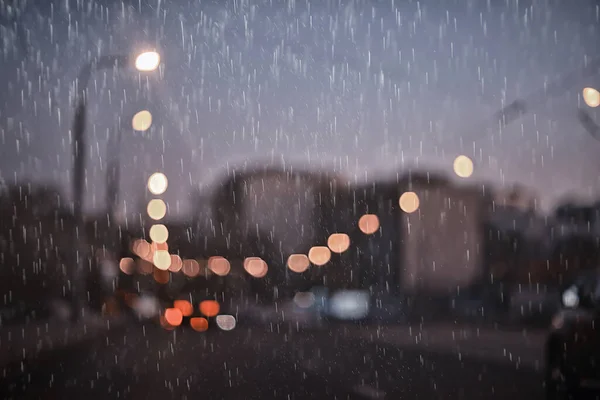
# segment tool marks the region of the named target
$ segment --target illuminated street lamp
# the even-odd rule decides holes
[[[76,225],[76,232],[75,236],[79,235],[75,249],[75,253],[72,260],[76,265],[73,278],[74,288],[74,311],[72,315],[77,319],[84,311],[87,297],[85,289],[86,276],[85,267],[87,256],[85,225],[82,211],[86,153],[85,130],[87,115],[87,98],[86,93],[89,82],[93,73],[100,70],[111,68],[124,68],[131,66],[141,72],[150,72],[156,70],[160,63],[160,55],[154,51],[148,51],[137,55],[134,60],[130,55],[106,55],[92,60],[83,66],[78,76],[75,103],[75,111],[72,125],[73,145],[72,149],[73,155],[73,214]]]

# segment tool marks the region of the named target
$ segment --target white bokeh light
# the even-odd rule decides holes
[[[165,174],[158,172],[151,175],[148,181],[147,185],[148,189],[152,194],[157,195],[163,194],[166,190],[168,186],[168,180]]]
[[[144,52],[140,54],[136,57],[135,64],[135,68],[139,71],[146,72],[153,71],[159,66],[160,62],[160,56],[157,52],[153,51],[147,51],[149,52]]]

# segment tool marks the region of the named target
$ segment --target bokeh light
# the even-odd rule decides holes
[[[174,272],[178,272],[182,269],[183,265],[182,259],[181,259],[179,255],[173,254],[171,254],[171,263],[169,267],[169,271]]]
[[[152,241],[156,243],[163,243],[167,242],[169,234],[168,230],[166,226],[161,224],[152,225],[149,231],[149,235]]]
[[[160,318],[160,323],[163,328],[170,331],[175,329],[175,326],[172,326],[167,320],[164,315],[160,315],[159,320]]]
[[[199,308],[200,312],[207,317],[212,317],[217,316],[220,310],[220,306],[218,302],[213,300],[205,300],[200,303]]]
[[[144,72],[148,72],[153,71],[159,67],[160,61],[160,55],[155,51],[148,51],[140,54],[136,57],[135,62],[135,68],[139,71]]]
[[[169,249],[168,244],[165,242],[161,243],[153,242],[151,245],[151,254],[152,254],[157,251],[161,250],[168,251]]]
[[[341,233],[334,233],[329,236],[327,243],[330,250],[335,253],[342,253],[349,249],[350,243],[350,238],[347,234]]]
[[[209,257],[208,264],[208,268],[215,274],[219,276],[226,276],[230,271],[230,264],[228,260],[219,256]]]
[[[216,323],[218,327],[224,331],[229,331],[233,330],[236,326],[236,320],[234,316],[230,315],[218,315],[216,318]]]
[[[138,239],[133,242],[132,246],[132,250],[134,254],[135,254],[139,257],[147,260],[150,256],[152,251],[151,246],[146,240],[142,239]]]
[[[584,102],[590,107],[594,108],[599,106],[600,104],[600,92],[596,89],[589,87],[585,87],[582,92],[583,96]]]
[[[364,214],[359,220],[358,225],[360,230],[365,234],[373,234],[378,230],[380,225],[379,220],[377,216],[373,214]]]
[[[156,172],[149,177],[147,184],[148,189],[151,193],[155,195],[159,195],[163,194],[166,190],[168,186],[168,180],[165,174],[158,172]]]
[[[462,178],[466,178],[470,177],[473,173],[474,169],[473,161],[468,157],[463,155],[459,155],[454,161],[453,166],[454,171],[456,175]]]
[[[244,269],[252,276],[256,278],[260,278],[265,277],[268,271],[268,267],[265,261],[258,257],[249,257],[244,260]]]
[[[304,272],[308,269],[310,265],[310,261],[306,255],[302,254],[293,254],[288,257],[287,264],[288,268],[293,272],[300,273]]]
[[[132,121],[132,127],[135,131],[139,131],[141,132],[145,131],[151,127],[152,123],[152,115],[148,110],[143,110],[138,112],[133,116]]]
[[[399,203],[400,207],[404,212],[408,213],[412,213],[418,210],[420,203],[418,195],[414,192],[405,192],[400,196]]]
[[[131,258],[127,257],[121,259],[119,264],[120,270],[124,273],[128,275],[132,275],[135,271],[136,267],[135,261]]]
[[[208,330],[208,328],[209,324],[207,319],[202,317],[195,317],[190,319],[190,325],[192,329],[198,332],[203,332]]]
[[[150,218],[154,220],[159,220],[165,217],[167,210],[166,204],[163,200],[159,199],[153,199],[148,202],[147,208],[147,213]]]
[[[309,260],[314,264],[318,266],[322,266],[326,264],[330,260],[331,256],[331,252],[328,247],[322,246],[315,246],[310,249],[308,256]]]
[[[183,260],[182,270],[183,274],[189,277],[195,277],[199,275],[200,271],[200,266],[198,262],[196,260],[192,259],[185,259],[187,260]]]
[[[177,308],[167,308],[165,311],[164,316],[167,323],[171,326],[177,326],[181,325],[183,319],[183,315],[181,311]]]
[[[168,251],[163,250],[159,250],[154,253],[153,258],[153,263],[158,269],[165,270],[165,271],[169,269],[171,262],[171,257]]]
[[[179,309],[182,313],[182,315],[186,317],[192,315],[193,311],[193,307],[191,303],[189,301],[185,300],[175,300],[174,303],[174,308],[175,308]]]
[[[297,293],[296,293],[293,300],[295,304],[297,307],[305,309],[310,307],[315,303],[316,299],[313,293],[309,292],[299,292]]]
[[[160,284],[166,284],[169,282],[170,276],[168,271],[156,268],[153,271],[153,277],[156,282]]]

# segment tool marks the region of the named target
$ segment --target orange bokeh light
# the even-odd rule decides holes
[[[363,233],[368,234],[373,234],[378,230],[380,225],[379,220],[377,216],[373,214],[367,214],[362,216],[359,220],[358,224],[359,228]]]
[[[185,300],[175,300],[174,303],[174,308],[175,308],[179,309],[182,313],[183,316],[188,316],[192,315],[193,311],[193,307],[191,303],[189,301]]]
[[[330,260],[331,256],[331,252],[329,248],[325,246],[315,246],[310,249],[308,256],[309,260],[314,264],[318,266],[322,266],[326,264]]]
[[[190,319],[190,325],[195,331],[202,332],[206,331],[208,328],[208,320],[205,318],[199,317],[195,317]]]
[[[171,326],[177,326],[181,325],[183,318],[183,316],[182,311],[177,308],[169,308],[165,310],[164,317],[167,323]]]
[[[166,284],[169,282],[170,276],[168,271],[163,270],[156,268],[154,268],[153,272],[153,276],[155,281],[160,284]]]
[[[175,328],[175,327],[169,324],[165,318],[164,315],[160,315],[159,320],[160,320],[160,324],[164,329],[169,330],[174,330]]]
[[[305,272],[310,266],[310,262],[307,256],[303,254],[293,254],[289,256],[287,263],[288,268],[294,272],[299,273]]]
[[[329,249],[333,252],[338,253],[342,253],[346,251],[350,246],[350,239],[348,235],[343,233],[335,233],[330,235],[327,242]]]
[[[208,317],[212,317],[217,316],[220,310],[220,306],[218,302],[213,300],[205,300],[200,303],[199,308],[200,312],[204,315]]]
[[[135,271],[136,267],[135,261],[131,258],[127,257],[121,259],[119,264],[120,270],[124,273],[128,275],[132,275]]]

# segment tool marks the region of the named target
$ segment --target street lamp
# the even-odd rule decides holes
[[[78,76],[75,103],[75,112],[72,125],[73,145],[72,149],[73,157],[73,214],[76,226],[75,236],[78,240],[75,249],[74,261],[76,265],[73,278],[74,290],[73,303],[74,309],[73,318],[79,318],[86,308],[85,277],[85,262],[87,258],[86,237],[85,225],[82,211],[83,199],[83,190],[85,174],[85,161],[86,155],[85,130],[87,115],[87,99],[86,92],[92,73],[103,69],[114,68],[125,68],[131,65],[141,72],[151,72],[158,68],[160,61],[160,55],[154,51],[149,51],[138,54],[133,61],[130,55],[106,55],[92,60],[83,66]]]

